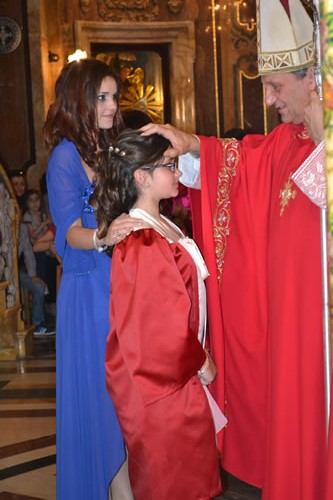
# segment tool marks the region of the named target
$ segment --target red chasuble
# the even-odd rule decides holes
[[[331,405],[330,412],[330,421],[328,439],[328,451],[326,471],[326,481],[325,500],[332,500],[333,496],[333,377],[331,380],[331,390],[330,401]]]
[[[179,244],[170,243],[153,229],[145,229],[134,232],[116,246],[113,255],[111,278],[111,330],[107,341],[106,360],[107,386],[118,416],[128,451],[130,480],[136,500],[207,500],[220,492],[219,464],[214,425],[206,395],[196,373],[205,362],[205,353],[198,339],[198,323],[199,319],[197,270],[188,252]]]
[[[222,456],[224,468],[239,478],[263,489],[262,500],[315,500],[323,498],[323,482],[325,451],[325,423],[320,236],[320,211],[289,178],[314,148],[313,142],[305,135],[303,127],[296,125],[280,125],[268,137],[248,135],[241,142],[201,137],[201,206],[194,200],[195,228],[202,227],[200,245],[211,275],[207,281],[210,342],[219,370],[213,393],[229,420],[224,433]]]

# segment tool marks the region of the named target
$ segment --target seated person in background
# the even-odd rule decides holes
[[[19,207],[23,214],[24,207],[24,203],[26,188],[26,183],[25,176],[23,172],[19,170],[15,170],[8,173],[9,177],[11,181],[17,200]]]
[[[23,222],[28,225],[29,235],[32,246],[37,239],[44,235],[48,229],[51,223],[51,219],[42,208],[42,199],[41,195],[39,191],[35,189],[29,189],[25,194],[25,200],[26,210],[23,217]]]
[[[29,189],[25,195],[25,202],[27,209],[24,214],[23,221],[28,227],[31,244],[34,246],[36,242],[46,234],[51,227],[52,223],[51,219],[42,208],[42,198],[40,192],[34,189]],[[47,250],[37,250],[37,247],[34,248],[37,266],[37,273],[47,285],[49,294],[46,300],[50,303],[56,303],[56,269],[58,262],[55,256],[54,248],[50,253],[50,245],[49,243]]]
[[[19,249],[18,253],[19,257],[19,274],[21,286],[32,292],[32,322],[37,327],[34,333],[34,336],[47,336],[55,334],[55,330],[49,329],[45,326],[45,317],[44,306],[46,285],[42,279],[37,276],[36,267],[36,261],[29,238],[28,229],[25,224],[21,224],[19,238]]]
[[[32,294],[32,323],[37,326],[34,336],[55,335],[54,329],[48,329],[45,325],[45,301],[46,283],[37,275],[36,259],[31,244],[27,226],[21,223],[19,237],[19,247],[18,251],[19,263],[19,271],[20,283],[22,287],[28,289]],[[11,171],[9,175],[21,212],[23,213],[25,202],[26,182],[24,172],[20,171]]]

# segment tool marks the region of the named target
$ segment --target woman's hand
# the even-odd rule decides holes
[[[109,227],[107,233],[106,237],[102,239],[103,240],[97,240],[98,244],[101,241],[100,245],[101,244],[105,244],[109,246],[112,246],[121,241],[136,228],[140,227],[144,224],[142,220],[131,217],[127,214],[122,214],[114,220]]]
[[[104,251],[103,246],[105,245],[111,247],[123,240],[135,228],[142,227],[144,222],[139,219],[133,218],[126,214],[122,214],[114,220],[109,227],[106,236],[102,238],[98,238],[98,230],[82,227],[82,223],[81,219],[77,219],[68,230],[66,235],[68,243],[74,248],[86,249],[88,250],[102,248],[98,251]]]

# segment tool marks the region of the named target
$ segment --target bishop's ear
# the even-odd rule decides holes
[[[312,66],[308,68],[308,75],[310,83],[311,90],[316,90],[317,86],[317,82],[315,74],[314,66]]]

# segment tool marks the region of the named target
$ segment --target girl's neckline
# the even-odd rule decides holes
[[[182,238],[184,238],[184,235],[177,225],[176,225],[166,217],[162,214],[160,214],[161,219],[158,219],[145,210],[140,208],[134,208],[130,210],[130,215],[133,215],[138,218],[142,218],[146,222],[152,227],[158,231],[161,235],[170,240],[168,234],[171,228],[178,236],[177,241]]]

